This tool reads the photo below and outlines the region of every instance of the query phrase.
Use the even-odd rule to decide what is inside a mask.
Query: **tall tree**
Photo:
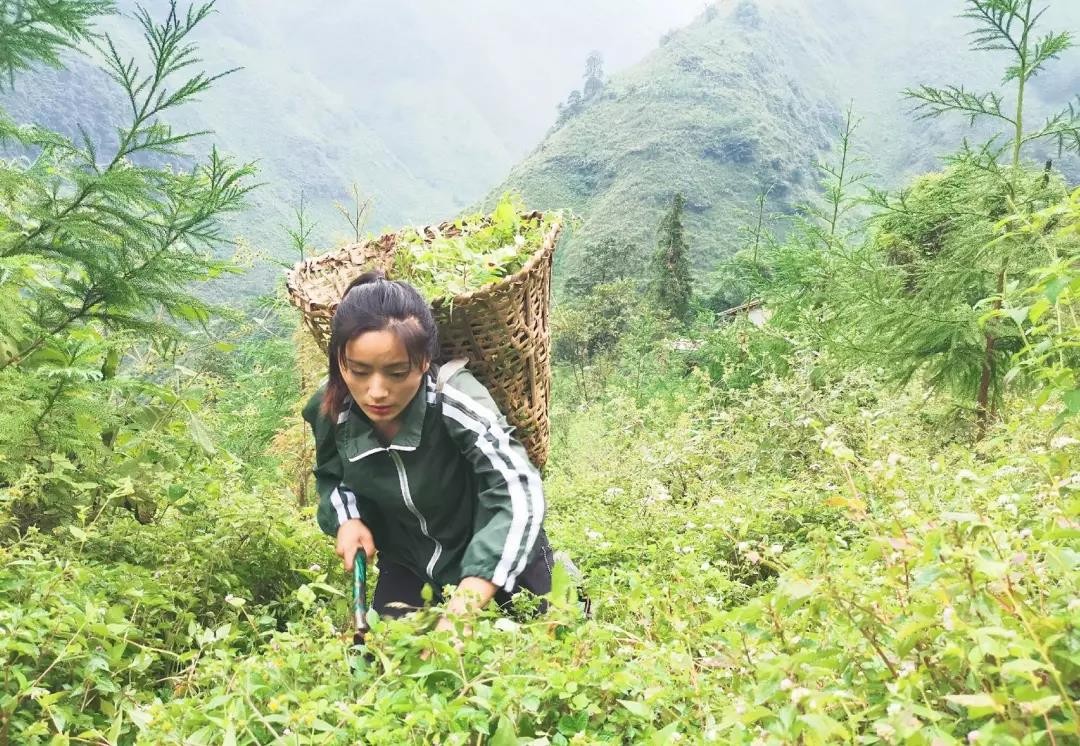
[[[661,220],[658,232],[658,246],[653,258],[651,285],[652,295],[657,305],[678,321],[684,322],[689,321],[693,291],[687,254],[688,250],[682,220],[685,198],[678,192],[673,199],[671,207]]]
[[[603,60],[600,51],[594,50],[587,56],[584,77],[583,95],[585,99],[590,99],[596,96],[603,90],[604,86]]]
[[[1002,96],[996,92],[974,93],[956,85],[940,89],[926,86],[906,93],[917,102],[924,117],[935,117],[948,112],[959,113],[974,121],[980,118],[990,118],[1006,125],[1010,136],[1007,147],[1010,168],[1005,177],[1008,195],[1013,200],[1019,199],[1025,175],[1022,159],[1024,145],[1041,140],[1055,140],[1059,148],[1080,152],[1080,110],[1072,103],[1033,129],[1027,129],[1025,122],[1027,85],[1044,67],[1073,45],[1067,32],[1049,32],[1040,37],[1034,30],[1047,8],[1035,9],[1034,0],[969,0],[964,15],[975,23],[972,48],[980,51],[1009,53],[1012,58],[1003,75],[1003,85],[1013,84],[1013,106],[1008,108]],[[997,335],[996,324],[986,324],[983,333],[984,345],[976,397],[981,429],[985,427],[987,419],[994,413],[1002,371],[995,350]],[[1010,265],[1020,247],[1009,241],[999,242],[990,260],[996,267],[992,305],[999,310]],[[1045,203],[1029,200],[1022,208],[1039,206]]]
[[[254,167],[233,165],[212,148],[207,160],[188,171],[143,164],[156,158],[167,161],[178,155],[179,148],[205,132],[176,132],[161,118],[168,112],[198,96],[224,75],[199,72],[178,81],[174,77],[199,62],[188,34],[212,12],[212,2],[179,13],[174,2],[164,22],[158,24],[143,8],[135,12],[150,47],[149,69],[142,68],[134,58],[124,58],[108,36],[97,43],[108,73],[122,89],[129,106],[129,121],[119,127],[119,144],[108,153],[84,131],[78,142],[36,127],[22,127],[0,117],[0,139],[36,154],[31,161],[0,162],[5,192],[0,215],[0,262],[25,283],[6,283],[0,290],[19,294],[23,313],[0,329],[16,352],[0,363],[0,369],[21,363],[76,328],[128,329],[158,337],[174,335],[176,327],[162,320],[162,314],[181,321],[205,321],[209,310],[187,287],[193,281],[208,279],[230,270],[228,263],[213,259],[209,251],[223,241],[218,218],[242,206]],[[64,35],[65,21],[57,16],[68,3],[30,2],[27,7],[44,15],[8,28],[5,49],[16,67],[29,57],[51,58],[37,47],[52,35],[75,40],[86,37],[73,32]],[[71,3],[68,13],[88,12],[90,3]]]
[[[1080,151],[1080,110],[1074,103],[1032,127],[1026,115],[1026,94],[1029,81],[1071,45],[1069,33],[1035,33],[1045,9],[1037,9],[1033,0],[967,0],[964,16],[974,23],[972,47],[979,52],[1004,53],[1011,58],[1003,74],[1004,91],[973,92],[958,84],[939,88],[927,85],[905,91],[924,119],[954,113],[973,121],[984,119],[1002,125],[1002,134],[978,148],[965,144],[943,172],[926,176],[895,196],[872,192],[871,200],[880,208],[869,255],[858,254],[847,277],[834,276],[831,294],[844,297],[834,318],[844,338],[903,382],[919,372],[933,385],[975,405],[980,438],[999,404],[1009,359],[1022,343],[1013,323],[1001,318],[1002,297],[1010,280],[1022,281],[1047,258],[1033,243],[1007,231],[1009,220],[1021,220],[1064,196],[1064,185],[1050,167],[1024,162],[1026,145],[1049,140],[1063,150]]]
[[[235,165],[211,147],[206,158],[185,169],[194,140],[205,132],[175,131],[164,118],[203,93],[224,75],[197,71],[200,60],[189,36],[214,10],[211,2],[179,10],[173,2],[160,22],[139,6],[134,13],[148,47],[144,62],[122,54],[111,38],[93,33],[94,15],[113,10],[112,2],[25,0],[0,4],[0,70],[13,85],[15,74],[37,63],[59,64],[63,51],[91,43],[127,104],[126,120],[116,123],[117,142],[100,143],[84,130],[74,140],[37,126],[17,124],[0,111],[0,142],[24,156],[0,161],[0,486],[11,484],[29,469],[49,474],[55,453],[98,489],[81,493],[101,510],[109,503],[110,479],[121,473],[138,487],[124,504],[146,521],[161,460],[170,457],[187,464],[214,451],[196,415],[200,402],[190,391],[197,374],[173,363],[196,329],[210,321],[211,307],[194,293],[193,284],[234,270],[231,262],[213,256],[225,241],[220,218],[243,207],[254,169],[251,165]],[[51,494],[45,487],[29,494],[27,505],[12,509],[22,527],[74,514],[81,506],[64,487]],[[147,352],[143,358],[164,359],[175,378],[121,373],[121,357]]]

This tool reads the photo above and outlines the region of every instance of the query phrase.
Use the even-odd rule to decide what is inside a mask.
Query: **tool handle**
[[[366,585],[367,579],[366,554],[361,547],[354,557],[353,589],[354,601],[354,622],[356,634],[362,636],[369,629],[367,621],[367,590]]]

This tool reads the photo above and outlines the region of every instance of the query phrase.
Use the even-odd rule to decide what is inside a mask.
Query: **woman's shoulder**
[[[318,421],[325,418],[322,407],[326,392],[326,380],[324,380],[319,387],[311,396],[302,409],[302,415],[305,421],[314,424]]]
[[[442,389],[444,412],[447,405],[466,412],[473,416],[478,416],[484,420],[505,421],[503,414],[495,402],[487,387],[466,367],[462,367],[447,378]]]

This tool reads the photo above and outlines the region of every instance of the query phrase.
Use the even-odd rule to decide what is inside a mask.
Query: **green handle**
[[[366,555],[362,548],[354,557],[354,581],[353,585],[354,603],[354,643],[361,644],[364,636],[369,629],[367,621],[366,580]]]

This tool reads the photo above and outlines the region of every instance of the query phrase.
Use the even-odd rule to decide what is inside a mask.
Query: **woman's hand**
[[[466,577],[460,582],[447,605],[447,616],[461,616],[482,608],[493,598],[499,588],[485,578],[475,577]]]
[[[360,519],[350,519],[340,525],[337,532],[336,545],[336,554],[342,558],[346,572],[352,572],[355,556],[359,550],[363,550],[370,564],[376,552],[376,548],[372,533]]]
[[[461,581],[447,605],[446,614],[440,618],[434,629],[437,632],[450,632],[453,646],[460,652],[464,646],[464,642],[457,634],[457,627],[455,620],[468,617],[473,612],[483,608],[494,596],[499,589],[487,579],[476,577],[467,577]],[[471,636],[471,628],[466,622],[461,629],[461,634],[465,637]],[[420,660],[427,661],[432,654],[429,648],[420,655]]]

